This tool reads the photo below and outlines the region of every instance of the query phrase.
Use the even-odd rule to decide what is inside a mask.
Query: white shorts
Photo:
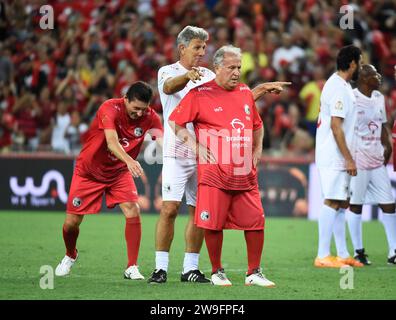
[[[162,201],[176,201],[180,202],[182,199],[185,192],[186,195],[186,204],[196,207],[197,181],[197,164],[195,159],[184,159],[168,157],[163,157],[162,180]]]
[[[358,170],[358,175],[352,178],[350,184],[350,204],[360,205],[365,204],[393,204],[395,200],[392,193],[392,189],[390,179],[386,170],[386,166],[382,166],[377,168],[368,170]]]
[[[322,168],[318,167],[321,187],[322,193],[324,199],[333,200],[347,200],[349,196],[349,185],[351,176],[347,172],[336,169],[330,168]]]

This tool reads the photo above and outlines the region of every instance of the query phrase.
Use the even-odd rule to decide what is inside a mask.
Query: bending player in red
[[[55,275],[60,276],[68,275],[79,254],[75,246],[79,233],[79,227],[85,214],[94,214],[100,212],[103,193],[105,193],[107,207],[112,208],[118,204],[126,218],[125,232],[128,260],[127,268],[124,273],[125,278],[136,280],[145,279],[138,270],[137,261],[141,237],[140,211],[137,202],[138,196],[133,177],[137,178],[142,175],[143,170],[139,162],[135,160],[138,155],[146,133],[150,133],[153,140],[162,136],[162,126],[159,116],[148,106],[152,96],[152,88],[144,82],[137,82],[132,84],[123,98],[106,100],[99,108],[89,130],[86,141],[77,159],[68,199],[66,213],[66,217],[63,227],[63,236],[66,248],[66,255],[56,268]]]
[[[189,91],[170,116],[169,121],[175,123],[174,132],[199,156],[198,169],[198,192],[194,223],[199,227],[205,229],[205,239],[212,267],[211,281],[213,285],[230,286],[231,282],[227,277],[222,266],[221,257],[223,238],[223,229],[243,230],[247,246],[248,266],[245,281],[245,285],[257,285],[265,287],[276,286],[273,282],[265,278],[260,267],[264,238],[264,213],[258,188],[256,166],[262,154],[263,125],[256,108],[251,90],[245,85],[240,83],[241,50],[230,45],[220,48],[214,55],[214,66],[216,78]],[[198,142],[185,127],[188,122],[193,123]]]

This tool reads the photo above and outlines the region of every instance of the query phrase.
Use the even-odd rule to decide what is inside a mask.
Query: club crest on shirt
[[[244,106],[244,110],[247,115],[250,115],[250,109],[248,105],[246,103]]]
[[[143,129],[139,127],[138,127],[134,129],[134,134],[137,138],[138,137],[142,136],[143,132]]]
[[[343,110],[343,103],[341,101],[337,101],[335,105],[335,110],[339,110],[339,111]]]
[[[74,207],[80,207],[82,203],[82,200],[80,198],[76,197],[74,199],[73,197],[72,203]]]
[[[205,221],[209,220],[210,216],[209,212],[205,210],[201,212],[200,216],[201,220]]]

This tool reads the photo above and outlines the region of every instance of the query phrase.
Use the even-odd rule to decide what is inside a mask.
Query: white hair
[[[209,36],[208,32],[202,28],[197,27],[193,26],[187,26],[178,34],[177,39],[177,45],[183,44],[183,45],[187,47],[191,41],[191,40],[196,39],[198,39],[206,42],[208,40]]]
[[[224,57],[225,53],[229,53],[238,56],[240,59],[242,55],[241,53],[241,49],[232,45],[226,45],[224,46],[223,46],[216,51],[213,58],[213,64],[215,67],[221,65],[224,59]]]

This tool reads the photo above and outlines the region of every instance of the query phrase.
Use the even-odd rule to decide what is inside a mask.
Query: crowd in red
[[[331,0],[271,1],[243,0],[152,0],[38,1],[8,0],[0,3],[0,152],[50,150],[71,154],[78,152],[89,124],[99,105],[108,98],[121,96],[129,84],[142,79],[157,88],[157,71],[161,66],[177,61],[176,36],[185,25],[195,25],[206,29],[210,35],[203,64],[211,68],[211,57],[220,46],[230,43],[242,48],[242,81],[253,87],[262,81],[293,81],[292,86],[280,95],[267,95],[257,103],[266,128],[264,147],[267,153],[278,155],[312,155],[321,87],[335,68],[335,57],[340,47],[352,43],[362,48],[365,62],[375,65],[383,77],[382,91],[386,97],[387,109],[391,118],[396,107],[396,85],[393,75],[393,67],[396,63],[396,3],[390,0],[357,0],[353,1]],[[40,21],[47,18],[48,11],[39,12],[42,5],[50,5],[54,12],[54,29],[41,29]],[[161,113],[161,105],[156,92],[152,106]],[[342,18],[351,28],[342,28]]]

